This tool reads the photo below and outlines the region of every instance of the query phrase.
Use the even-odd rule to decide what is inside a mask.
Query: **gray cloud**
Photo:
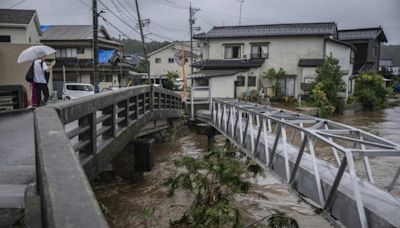
[[[242,24],[285,23],[335,21],[338,25],[339,29],[382,26],[390,43],[400,44],[400,0],[394,0],[273,0],[244,0],[242,16]],[[188,39],[188,10],[189,0],[138,0],[143,18],[149,18],[152,22],[146,30],[148,39],[159,40],[179,40]],[[37,9],[42,24],[91,24],[90,0],[27,0],[14,8],[29,9]],[[192,0],[192,6],[202,9],[196,15],[196,26],[200,26],[203,31],[208,31],[213,25],[233,25],[238,24],[240,3],[236,0]],[[136,14],[133,0],[101,0],[119,17],[123,19],[126,24],[120,21],[110,12],[103,14],[107,19],[131,38],[139,39],[139,34],[132,29],[135,25]],[[16,0],[1,0],[0,7],[5,8],[15,4]],[[104,22],[100,20],[115,37],[120,33]],[[105,8],[99,2],[99,9]]]

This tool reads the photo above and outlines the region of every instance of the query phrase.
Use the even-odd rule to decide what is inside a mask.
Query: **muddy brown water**
[[[332,120],[358,128],[391,141],[400,145],[400,107],[397,106],[377,111],[369,112],[358,112],[351,114],[339,116],[331,118]],[[378,157],[374,158],[369,158],[370,162],[374,181],[377,186],[383,188],[389,185],[393,178],[400,164],[400,157]],[[357,174],[361,177],[366,178],[364,165],[361,159],[356,160],[356,165],[359,171]],[[396,185],[392,192],[395,195],[400,197],[400,180],[398,180]]]
[[[94,188],[96,196],[99,202],[105,206],[107,215],[106,217],[111,227],[169,227],[170,220],[175,220],[180,218],[193,200],[192,195],[184,191],[177,191],[173,197],[167,197],[168,190],[161,184],[177,170],[172,161],[183,156],[191,156],[201,158],[205,151],[207,146],[207,138],[189,131],[185,136],[168,143],[156,144],[155,147],[156,163],[155,167],[151,172],[145,173],[144,179],[140,183],[133,184],[120,180],[107,184],[96,184]],[[247,179],[253,183],[251,190],[248,194],[239,194],[235,196],[236,201],[241,211],[246,225],[249,225],[264,217],[272,214],[276,210],[284,212],[296,219],[301,227],[331,227],[330,223],[320,215],[316,214],[313,208],[293,194],[274,174],[267,171],[265,174],[265,178],[260,176],[256,178],[248,177]],[[226,140],[221,136],[217,136],[217,146],[222,147]],[[266,227],[262,224],[256,227]]]

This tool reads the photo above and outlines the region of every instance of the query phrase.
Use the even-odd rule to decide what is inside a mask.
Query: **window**
[[[199,79],[195,79],[194,82],[195,86],[209,86],[209,79],[207,78],[197,78]]]
[[[254,76],[248,76],[248,87],[255,87],[256,85],[256,77]]]
[[[283,95],[286,96],[294,96],[295,92],[295,78],[293,77],[284,77],[280,79],[279,78],[279,82],[281,86]]]
[[[350,79],[348,85],[348,92],[349,94],[352,93],[353,87],[353,81],[354,80]]]
[[[373,49],[373,56],[377,56],[378,54],[378,47],[374,46]]]
[[[88,85],[67,85],[66,88],[67,86],[67,90],[83,91],[93,91],[93,90],[92,86]]]
[[[56,57],[69,58],[76,58],[77,56],[77,49],[75,48],[64,48],[62,49],[57,49],[56,56]]]
[[[168,61],[168,63],[174,63],[174,58],[169,58]]]
[[[260,58],[268,58],[268,54],[269,50],[268,44],[253,44],[251,47],[251,58],[255,59]]]
[[[236,86],[241,87],[245,86],[245,76],[237,76]]]
[[[11,42],[11,40],[10,36],[0,36],[0,42]]]
[[[230,46],[230,45],[225,47],[225,58],[228,59],[236,59],[240,58],[241,53],[240,46],[241,45]]]
[[[155,58],[155,63],[161,63],[161,58]]]
[[[185,58],[185,63],[189,62],[188,61],[188,58]]]
[[[77,48],[77,54],[84,54],[85,49],[83,48]]]

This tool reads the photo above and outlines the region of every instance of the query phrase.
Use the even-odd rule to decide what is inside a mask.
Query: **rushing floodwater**
[[[172,160],[185,156],[201,157],[207,145],[207,138],[188,131],[186,136],[169,143],[155,144],[156,163],[155,168],[150,172],[145,174],[144,180],[136,184],[130,184],[121,180],[108,184],[99,184],[94,187],[97,198],[108,210],[108,222],[113,227],[168,227],[170,221],[180,218],[192,201],[192,196],[185,191],[177,191],[174,197],[166,197],[167,189],[162,186],[163,181],[174,173],[176,169]],[[313,208],[296,197],[274,174],[267,171],[266,177],[248,178],[253,184],[251,191],[245,195],[237,195],[236,200],[241,210],[246,224],[248,225],[272,213],[276,210],[282,211],[295,218],[301,227],[331,227],[330,223],[321,216],[315,213]],[[335,117],[332,120],[359,128],[400,144],[400,107],[394,107],[375,112],[360,112],[350,115]],[[370,161],[375,181],[381,188],[389,183],[400,163],[400,158],[372,158]],[[356,158],[356,164],[359,170],[363,169],[362,161]],[[221,135],[217,140],[217,145],[222,146],[224,139]],[[400,195],[399,182],[392,193]]]
[[[373,112],[359,112],[352,114],[335,117],[332,120],[352,126],[366,131],[391,141],[400,145],[400,107],[393,107],[382,110]],[[374,158],[370,159],[373,176],[376,184],[381,187],[385,187],[389,184],[400,164],[400,157],[383,157],[379,158]],[[396,187],[392,192],[396,195],[400,196],[400,180],[398,180]],[[359,160],[358,167],[362,170],[363,166]]]
[[[101,184],[94,187],[97,198],[108,210],[107,220],[112,227],[169,227],[170,220],[174,220],[180,218],[191,203],[193,199],[191,195],[183,191],[177,191],[174,197],[167,197],[167,189],[162,186],[163,181],[173,174],[176,169],[173,163],[173,160],[183,156],[188,156],[201,157],[204,152],[207,145],[206,137],[197,135],[190,131],[186,136],[169,143],[155,144],[156,162],[155,168],[150,172],[145,174],[144,180],[139,183],[133,185],[122,181],[116,181],[110,184]],[[312,207],[298,198],[277,178],[271,172],[266,172],[266,178],[260,177],[255,179],[250,177],[246,178],[253,183],[253,186],[248,194],[242,194],[235,197],[240,208],[246,225],[251,224],[268,215],[272,214],[276,210],[282,211],[295,218],[301,227],[331,227],[331,224],[323,217],[315,213]],[[224,142],[224,138],[220,135],[217,139],[217,145],[222,146]]]

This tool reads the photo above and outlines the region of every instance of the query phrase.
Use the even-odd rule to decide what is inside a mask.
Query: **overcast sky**
[[[382,26],[390,44],[400,44],[400,0],[244,0],[242,14],[242,24],[263,24],[335,21],[340,29]],[[147,40],[188,40],[188,33],[189,0],[138,0],[142,17],[150,19],[150,24],[145,31]],[[67,24],[91,24],[91,0],[0,0],[0,8],[8,8],[16,4],[15,9],[37,9],[40,21],[43,25]],[[239,15],[240,5],[239,0],[192,0],[192,6],[201,10],[196,13],[196,26],[200,26],[202,31],[208,31],[213,25],[237,25],[239,21]],[[99,23],[105,25],[112,35],[116,37],[122,32],[131,38],[140,39],[139,34],[133,30],[138,30],[134,22],[137,18],[133,0],[99,0],[98,6],[99,10],[107,8],[101,2],[105,3],[111,11],[102,14],[113,26],[99,18]],[[124,21],[120,21],[118,17]]]

